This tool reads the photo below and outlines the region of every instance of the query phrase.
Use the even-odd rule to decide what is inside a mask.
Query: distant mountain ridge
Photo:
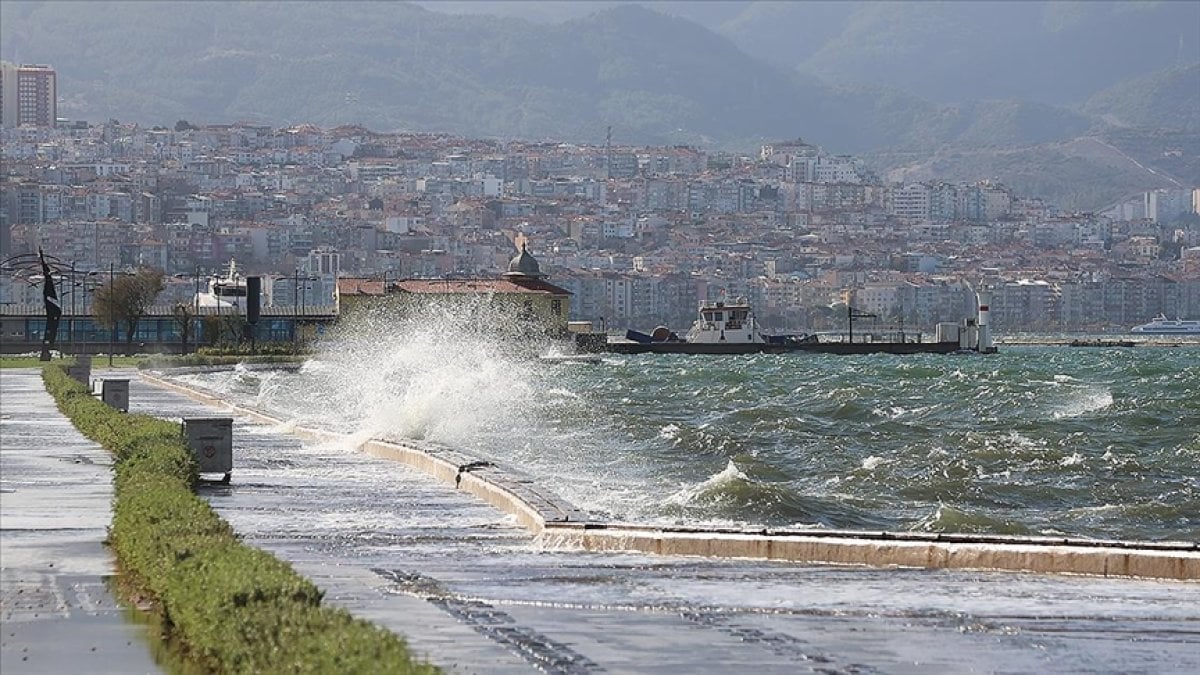
[[[536,23],[516,18],[448,15],[412,4],[358,2],[118,3],[4,1],[0,6],[0,57],[53,64],[58,71],[61,115],[94,120],[113,118],[167,126],[182,118],[197,123],[243,120],[275,125],[307,122],[325,126],[353,123],[377,130],[443,131],[473,136],[601,142],[610,124],[618,144],[694,144],[714,148],[751,148],[763,141],[802,136],[836,152],[859,153],[883,149],[929,155],[962,146],[975,151],[1062,142],[1106,128],[1105,118],[1133,126],[1164,123],[1163,115],[1187,115],[1185,96],[1170,113],[1153,101],[1159,96],[1180,96],[1189,75],[1145,75],[1097,94],[1082,111],[996,96],[944,107],[896,87],[825,79],[756,59],[724,37],[692,21],[633,5],[611,6],[593,14],[556,23]],[[748,25],[799,3],[755,4],[752,15],[729,2],[694,8],[722,26]],[[842,17],[838,5],[825,5],[830,21],[852,21],[864,8]],[[833,40],[811,54],[810,59],[831,59]]]
[[[1086,112],[1101,117],[1118,126],[1129,126],[1200,132],[1200,62],[1191,65],[1172,68],[1124,81],[1092,96],[1082,109]]]

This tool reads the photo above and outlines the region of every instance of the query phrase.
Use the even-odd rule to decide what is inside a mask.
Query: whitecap
[[[885,461],[882,457],[872,455],[866,458],[862,462],[862,468],[866,470],[873,470]]]
[[[709,490],[740,481],[748,481],[749,477],[739,469],[733,461],[729,460],[725,468],[700,483],[690,486],[686,486],[669,497],[667,501],[672,503],[681,504],[689,503]]]
[[[1071,466],[1083,464],[1085,460],[1083,456],[1078,453],[1073,453],[1073,454],[1060,460],[1059,464],[1062,466]]]
[[[1101,410],[1112,405],[1114,401],[1111,393],[1106,390],[1100,390],[1087,393],[1075,400],[1068,403],[1053,413],[1054,419],[1059,419],[1077,417]]]
[[[677,425],[672,423],[664,426],[659,430],[659,437],[668,440],[675,440],[678,436],[681,428]]]

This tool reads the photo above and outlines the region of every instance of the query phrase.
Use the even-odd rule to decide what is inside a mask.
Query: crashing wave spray
[[[520,323],[483,296],[452,303],[420,301],[403,306],[372,306],[353,313],[318,344],[317,367],[307,369],[302,378],[307,391],[322,398],[326,416],[339,416],[357,431],[383,437],[431,440],[461,447],[478,446],[482,439],[511,433],[536,422],[537,393],[543,388],[531,357],[545,348],[545,343],[522,334]]]

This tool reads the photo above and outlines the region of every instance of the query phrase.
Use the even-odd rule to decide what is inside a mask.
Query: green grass
[[[180,646],[187,660],[205,672],[310,673],[438,673],[435,667],[414,660],[402,638],[338,609],[322,606],[322,592],[283,561],[242,543],[227,522],[192,491],[198,475],[193,456],[181,441],[179,425],[145,415],[119,413],[91,396],[86,386],[69,377],[61,362],[43,367],[43,380],[60,409],[83,434],[114,453],[115,502],[109,540],[128,583],[141,599],[150,601],[168,641]]]
[[[41,362],[37,356],[0,356],[0,368],[40,368],[46,365],[46,362]],[[137,366],[142,362],[152,357],[143,355],[141,356],[113,356],[113,367]],[[106,355],[93,356],[93,368],[107,367],[108,359]],[[70,359],[53,358],[50,363],[56,364],[69,362]]]
[[[302,363],[310,357],[306,355],[243,355],[221,354],[190,354],[181,356],[155,356],[147,358],[137,365],[141,368],[163,368],[193,366],[233,365],[239,363]]]

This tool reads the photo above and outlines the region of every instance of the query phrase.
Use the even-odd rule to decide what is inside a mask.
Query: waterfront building
[[[546,280],[536,260],[522,243],[520,251],[510,262],[508,270],[498,278],[456,278],[382,280],[344,277],[338,280],[339,311],[343,316],[371,308],[387,308],[403,313],[421,310],[427,304],[461,304],[465,311],[481,312],[480,319],[485,321],[503,319],[493,327],[498,333],[513,332],[523,335],[538,335],[561,336],[566,334],[571,292]]]

